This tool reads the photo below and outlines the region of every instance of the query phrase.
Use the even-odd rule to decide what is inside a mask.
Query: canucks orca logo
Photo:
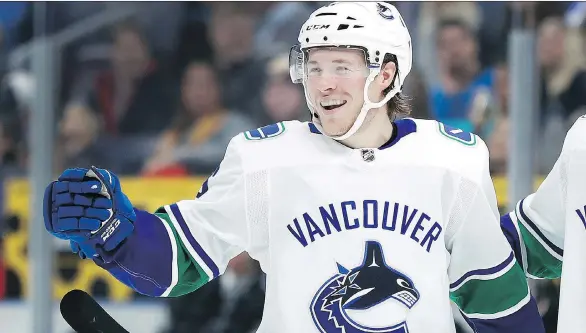
[[[378,13],[384,18],[386,19],[393,20],[394,18],[393,14],[391,9],[383,4],[377,2],[376,4]]]
[[[365,332],[374,333],[407,333],[406,314],[419,300],[419,294],[410,278],[388,266],[385,261],[381,245],[374,241],[368,241],[366,245],[363,263],[357,267],[349,270],[338,264],[339,273],[330,278],[318,291],[311,302],[311,311],[313,319],[320,332],[325,333],[361,333]],[[392,309],[398,309],[403,317],[397,317],[395,322],[382,324],[377,327],[366,326],[351,317],[377,308],[385,305],[390,305]],[[377,318],[394,317],[385,308],[385,316],[376,316]]]

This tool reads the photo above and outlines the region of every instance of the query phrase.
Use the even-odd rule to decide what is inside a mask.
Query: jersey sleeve
[[[563,241],[565,229],[564,221],[565,217],[564,190],[563,186],[566,182],[564,171],[565,165],[565,160],[558,159],[553,168],[536,192],[518,202],[514,211],[501,217],[501,226],[514,236],[513,246],[516,250],[516,255],[520,260],[526,275],[531,278],[546,278],[550,279],[559,278],[561,274],[563,255]]]
[[[531,296],[527,282],[522,269],[517,262],[513,253],[499,227],[495,192],[488,169],[488,150],[479,171],[480,176],[475,179],[462,178],[459,182],[457,194],[451,210],[448,228],[451,228],[446,244],[450,257],[448,273],[450,284],[450,297],[476,332],[481,333],[512,332],[521,333],[544,332],[543,325],[534,300]]]
[[[565,235],[566,231],[566,217],[568,213],[573,214],[575,211],[567,212],[568,195],[569,169],[570,161],[574,162],[585,159],[586,151],[586,119],[583,115],[574,125],[567,134],[562,151],[553,168],[535,192],[518,202],[514,211],[501,216],[501,226],[524,269],[527,277],[552,279],[561,277]],[[579,209],[575,213],[579,216],[586,213]],[[574,210],[580,207],[573,207]],[[580,173],[576,173],[578,178]]]
[[[251,248],[246,203],[246,177],[243,169],[242,160],[234,137],[228,147],[225,156],[217,169],[203,184],[196,197],[191,200],[184,200],[161,207],[154,214],[137,210],[137,220],[135,224],[135,231],[117,252],[114,263],[102,266],[122,282],[141,293],[151,296],[178,296],[191,292],[223,273],[229,261],[238,254]]]

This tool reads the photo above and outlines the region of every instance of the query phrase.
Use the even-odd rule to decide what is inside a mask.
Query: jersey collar
[[[395,131],[390,139],[378,149],[382,150],[389,148],[393,146],[397,143],[403,138],[412,133],[416,132],[417,127],[415,122],[412,119],[406,118],[398,120],[393,122]]]
[[[403,138],[412,133],[416,132],[417,127],[415,122],[411,119],[407,118],[393,121],[394,132],[391,138],[384,144],[378,148],[381,150],[386,149],[391,147],[397,143]],[[309,129],[311,133],[318,134],[322,134],[312,122],[308,122]]]

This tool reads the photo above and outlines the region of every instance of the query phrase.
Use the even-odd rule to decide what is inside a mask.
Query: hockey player
[[[541,333],[543,326],[523,272],[500,229],[495,193],[488,170],[488,152],[485,143],[475,135],[431,121],[407,119],[392,121],[398,113],[407,113],[400,91],[411,68],[411,40],[397,8],[385,3],[343,3],[323,7],[314,12],[300,30],[299,45],[291,50],[291,78],[303,86],[313,122],[290,121],[248,131],[233,138],[218,169],[205,181],[195,199],[165,205],[153,214],[133,208],[115,175],[104,169],[69,169],[47,187],[44,201],[45,227],[55,236],[70,240],[74,251],[89,258],[136,291],[150,296],[171,297],[189,293],[222,274],[229,260],[245,250],[259,262],[267,277],[265,310],[259,332],[342,332],[455,333],[450,298],[456,303],[478,333]]]
[[[501,225],[528,277],[542,279],[550,279],[561,278],[561,288],[558,327],[557,333],[571,333],[581,331],[586,325],[586,318],[583,313],[586,308],[586,290],[584,278],[586,277],[586,263],[584,259],[586,252],[586,179],[584,175],[586,171],[586,116],[581,116],[567,134],[561,154],[550,173],[536,191],[518,203],[515,211],[501,217]]]

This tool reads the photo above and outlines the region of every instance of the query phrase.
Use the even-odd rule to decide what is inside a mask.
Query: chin
[[[325,134],[329,136],[340,136],[348,132],[352,126],[355,119],[350,120],[340,114],[328,115],[320,114],[319,120]]]
[[[335,121],[330,121],[332,122],[326,122],[325,125],[322,121],[322,127],[326,135],[331,136],[340,136],[346,133],[347,133],[351,126],[351,125],[344,124],[340,124]]]

